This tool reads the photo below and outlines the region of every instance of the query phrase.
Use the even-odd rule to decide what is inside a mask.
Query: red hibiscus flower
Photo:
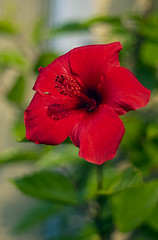
[[[103,45],[92,45],[80,47],[74,49],[62,56],[58,58],[45,68],[39,68],[39,75],[33,88],[36,92],[32,100],[25,113],[26,138],[32,142],[53,145],[61,144],[69,135],[74,144],[79,148],[79,156],[90,162],[97,164],[101,164],[106,161],[114,157],[125,131],[123,123],[119,116],[131,110],[135,110],[144,106],[149,102],[150,96],[150,91],[143,86],[129,70],[120,66],[118,56],[122,47],[119,42]]]

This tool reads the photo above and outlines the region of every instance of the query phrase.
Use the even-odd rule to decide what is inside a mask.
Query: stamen
[[[71,97],[76,96],[80,96],[80,95],[82,88],[76,79],[73,78],[67,75],[60,75],[60,76],[58,75],[55,80],[55,87],[60,94],[67,95]]]
[[[49,117],[55,119],[53,120],[58,120],[69,117],[69,113],[67,111],[67,106],[63,104],[51,104],[53,105],[49,105],[48,108],[47,113]]]

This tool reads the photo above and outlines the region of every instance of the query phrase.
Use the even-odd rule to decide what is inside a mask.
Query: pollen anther
[[[67,95],[71,97],[76,96],[80,96],[81,87],[77,80],[67,75],[60,75],[60,76],[58,75],[55,80],[55,88],[61,93],[59,94]]]

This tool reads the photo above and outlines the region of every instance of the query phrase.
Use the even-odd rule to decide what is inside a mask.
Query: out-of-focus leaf
[[[144,19],[143,17],[141,22],[140,20],[138,32],[145,38],[149,40],[154,42],[158,42],[158,30],[157,32],[158,26],[158,15],[156,14],[151,15],[149,18]]]
[[[24,176],[26,177],[12,179],[12,182],[24,193],[30,196],[41,199],[65,204],[76,204],[77,202],[77,195],[73,185],[67,177],[59,173],[55,172],[45,171],[41,171],[43,172],[37,172],[30,175]]]
[[[120,231],[130,231],[134,229],[144,222],[148,217],[151,213],[151,212],[157,201],[158,193],[158,181],[156,180],[155,180],[148,183],[144,186],[128,189],[115,194],[111,196],[112,209],[114,220],[116,225]]]
[[[152,210],[146,221],[148,225],[149,224],[155,231],[158,231],[158,203],[156,204],[155,205]]]
[[[16,139],[16,140],[21,141],[23,140],[24,143],[24,139],[23,139],[25,135],[25,131],[24,118],[24,113],[22,112],[23,113],[19,115],[15,121],[12,129],[13,129],[12,131]]]
[[[126,129],[125,136],[122,140],[121,145],[121,146],[123,149],[124,150],[128,150],[133,148],[134,147],[139,148],[141,144],[140,138],[141,139],[144,133],[145,125],[142,118],[134,117],[127,116],[123,118],[123,121]],[[134,116],[134,113],[133,114]]]
[[[122,26],[121,21],[122,20],[118,17],[110,16],[97,16],[97,17],[89,19],[85,21],[79,22],[72,21],[55,28],[50,29],[49,32],[48,37],[51,37],[56,35],[58,34],[71,33],[75,32],[74,33],[82,31],[89,31],[90,28],[95,24],[106,23],[112,25]]]
[[[36,44],[44,40],[44,35],[45,35],[44,33],[45,23],[44,19],[39,19],[35,24],[34,29],[33,27],[32,38],[33,42]]]
[[[103,180],[102,189],[98,191],[97,189],[97,185],[95,173],[93,171],[88,181],[85,191],[86,198],[90,198],[98,194],[105,195],[107,195],[115,193],[120,191],[123,190],[135,187],[135,186],[139,186],[143,185],[141,173],[131,168],[128,168],[124,170],[119,173],[113,168],[106,168],[103,172]]]
[[[15,232],[21,232],[25,231],[30,228],[33,227],[38,224],[41,223],[51,216],[58,213],[63,207],[63,206],[51,204],[51,203],[44,202],[40,204],[38,204],[28,212],[25,215],[15,226],[13,230]]]
[[[137,227],[136,231],[133,232],[128,239],[131,240],[157,240],[158,238],[158,231],[156,231],[150,227],[150,226],[145,223],[146,224],[144,224],[138,228]]]
[[[38,150],[30,150],[26,149],[26,150],[18,148],[14,149],[8,149],[0,154],[0,165],[11,163],[17,162],[28,161],[34,161],[38,159],[41,155],[41,153],[38,148]]]
[[[61,145],[55,148],[55,151],[50,151],[41,157],[37,163],[36,163],[39,168],[46,168],[52,166],[63,166],[71,163],[73,163],[71,164],[79,162],[77,161],[79,157],[78,156],[78,149],[72,144],[67,144],[65,145]]]
[[[62,239],[67,240],[80,240],[81,238],[80,237],[72,236],[67,234],[67,235],[64,234],[63,236],[62,233],[60,237],[47,238],[46,240],[64,240]]]
[[[66,140],[61,144],[72,144],[72,142],[69,136],[68,138],[67,136]]]
[[[25,85],[25,80],[24,75],[23,77],[22,75],[18,77],[15,82],[13,86],[10,90],[7,95],[8,100],[13,103],[20,105],[22,105],[24,95],[25,91],[26,83]]]
[[[0,52],[0,65],[2,68],[9,67],[17,67],[22,68],[26,66],[27,65],[27,61],[26,60],[20,53],[16,51],[11,50],[9,51]]]
[[[121,25],[121,19],[120,17],[112,16],[99,16],[92,18],[85,22],[85,25],[90,26],[93,24],[100,23],[108,23],[112,25]]]
[[[77,22],[69,22],[67,23],[62,25],[58,27],[54,28],[49,31],[49,35],[52,36],[57,35],[55,34],[60,34],[69,33],[81,31],[88,31],[89,29],[87,25],[83,23]]]
[[[32,143],[25,137],[21,138],[17,141],[22,142],[27,142]]]
[[[151,169],[156,167],[157,165],[158,167],[158,152],[157,143],[156,145],[151,142],[146,142],[142,145],[144,146],[140,149],[131,151],[131,153],[129,155],[130,159],[135,166],[145,175],[150,173]]]
[[[151,164],[151,167],[155,166],[153,165],[158,165],[158,149],[157,145],[156,145],[151,142],[152,143],[146,143],[144,146],[146,154],[149,156]]]
[[[146,64],[152,67],[157,67],[158,65],[158,43],[148,42],[150,41],[145,41],[142,45],[140,51],[140,56],[142,61]]]
[[[11,22],[4,20],[0,20],[0,34],[15,35],[17,33],[17,29]]]
[[[147,139],[151,140],[156,138],[157,140],[158,136],[158,124],[154,123],[152,124],[150,124],[147,128],[146,132],[147,136]]]
[[[135,75],[138,79],[143,85],[144,86],[149,89],[151,90],[155,90],[153,89],[155,88],[157,84],[157,80],[155,74],[155,70],[154,68],[149,66],[146,64],[145,64],[143,59],[141,59],[141,62],[138,62],[136,67],[135,74]]]
[[[37,74],[38,72],[39,67],[45,67],[53,61],[59,56],[57,53],[53,52],[45,52],[41,54],[38,58],[35,64],[34,70]]]

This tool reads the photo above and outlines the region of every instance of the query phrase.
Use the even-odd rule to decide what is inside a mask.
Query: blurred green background
[[[32,0],[28,1],[12,0],[0,0],[0,99],[0,130],[1,134],[0,143],[0,182],[1,186],[0,201],[0,238],[4,240],[61,240],[79,240],[158,240],[158,234],[158,106],[158,2],[153,0],[118,0],[83,0],[45,0]],[[32,87],[36,79],[39,67],[47,65],[60,55],[74,47],[86,44],[108,43],[114,41],[121,41],[123,48],[120,54],[121,65],[130,69],[145,87],[151,90],[151,100],[147,107],[138,111],[129,113],[121,117],[125,125],[126,132],[116,157],[98,167],[78,157],[78,149],[70,143],[69,139],[61,145],[54,147],[24,142],[25,130],[23,120],[23,113],[33,95]],[[98,182],[102,180],[101,186],[98,190]]]

